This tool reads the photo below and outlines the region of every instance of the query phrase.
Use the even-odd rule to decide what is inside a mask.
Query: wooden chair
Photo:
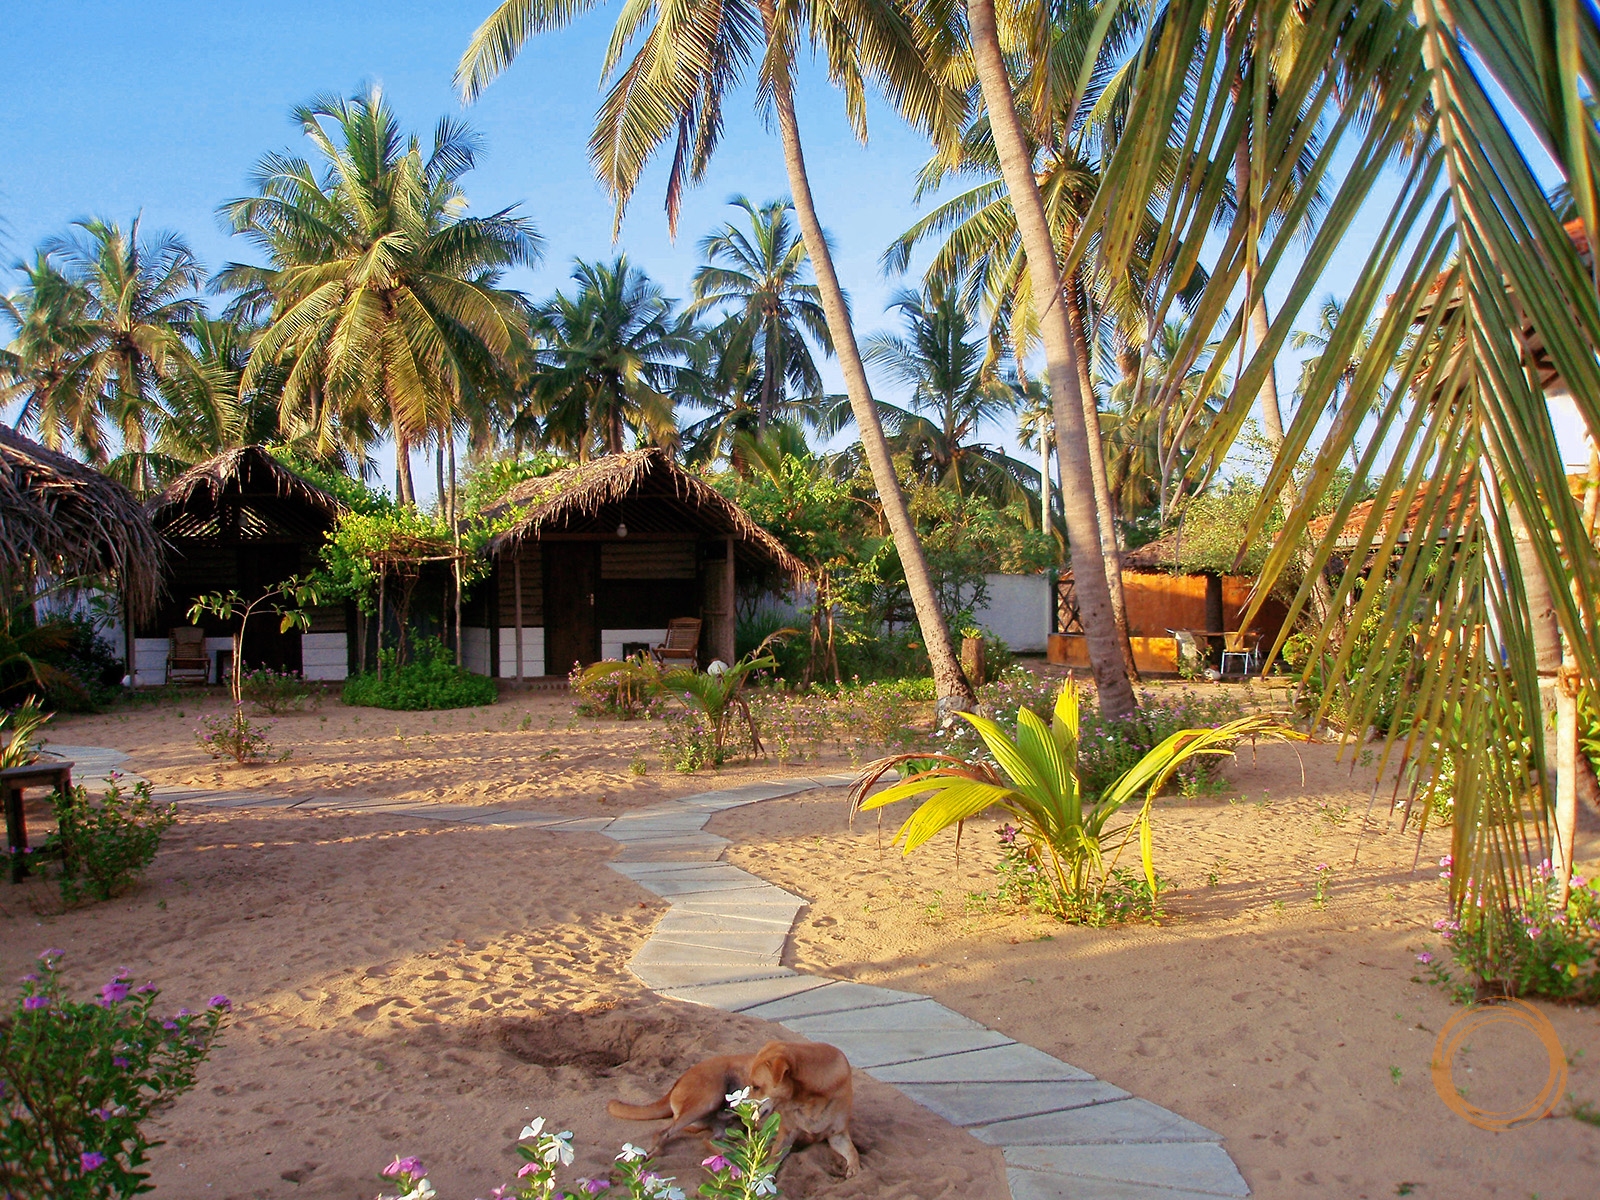
[[[210,661],[205,649],[205,631],[197,627],[176,627],[171,630],[171,646],[168,657],[167,672],[168,682],[177,682],[179,676],[189,679],[196,679],[201,683],[209,682],[210,675]]]
[[[690,670],[698,670],[697,654],[702,622],[701,618],[670,618],[664,641],[652,648],[651,655],[658,666],[665,668],[670,666],[687,665]]]

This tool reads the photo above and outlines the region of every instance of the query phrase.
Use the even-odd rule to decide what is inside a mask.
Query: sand
[[[328,810],[186,811],[140,889],[113,903],[61,913],[46,884],[0,885],[0,968],[13,978],[43,945],[66,947],[71,980],[87,992],[120,966],[158,983],[173,1008],[225,991],[238,1013],[195,1088],[161,1118],[153,1166],[157,1197],[371,1197],[377,1170],[397,1152],[422,1156],[445,1200],[470,1200],[513,1174],[516,1131],[535,1114],[576,1133],[580,1173],[601,1172],[623,1140],[645,1141],[655,1126],[609,1118],[606,1099],[653,1097],[702,1054],[754,1050],[775,1027],[653,996],[624,967],[664,907],[604,865],[616,847],[599,835],[482,828]],[[1414,954],[1439,947],[1430,927],[1443,908],[1442,833],[1417,841],[1377,822],[1351,865],[1370,785],[1314,746],[1303,757],[1273,747],[1231,769],[1233,795],[1161,802],[1157,863],[1178,882],[1165,924],[1082,930],[1009,909],[993,900],[993,832],[970,827],[957,868],[944,841],[903,862],[869,822],[847,829],[841,791],[814,792],[721,814],[712,828],[736,840],[728,858],[811,899],[785,957],[799,968],[916,990],[1221,1132],[1256,1196],[1590,1197],[1600,1130],[1564,1115],[1500,1135],[1474,1129],[1440,1104],[1426,1070],[1437,1030],[1454,1010],[1444,992],[1420,982]],[[659,764],[647,724],[574,720],[561,696],[522,696],[488,709],[412,715],[340,707],[280,719],[275,733],[289,760],[254,768],[217,767],[193,747],[194,700],[56,722],[56,741],[127,749],[131,767],[161,782],[281,795],[494,804],[592,816],[739,782],[819,769],[755,763],[682,777]],[[1005,1197],[998,1153],[860,1074],[856,1126],[865,1171],[847,1182],[826,1146],[797,1155],[780,1179],[790,1197]],[[1542,1050],[1486,1034],[1457,1061],[1457,1077],[1483,1105],[1530,1095],[1544,1079]],[[1600,1104],[1600,1014],[1544,1004],[1571,1061],[1570,1092]],[[702,1146],[683,1143],[664,1164],[692,1184]],[[1313,867],[1333,867],[1325,905],[1313,901]]]

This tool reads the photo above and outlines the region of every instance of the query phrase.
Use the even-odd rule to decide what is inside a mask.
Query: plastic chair
[[[1176,641],[1178,650],[1178,662],[1180,667],[1186,665],[1197,672],[1206,666],[1207,653],[1199,644],[1197,640],[1189,630],[1167,629]]]
[[[1259,667],[1259,650],[1260,632],[1252,630],[1242,630],[1224,634],[1224,648],[1221,664],[1221,674],[1228,674],[1230,660],[1236,660],[1239,664],[1240,674],[1247,675],[1252,673]]]

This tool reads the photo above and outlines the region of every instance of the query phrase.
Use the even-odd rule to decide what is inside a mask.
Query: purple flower
[[[115,1067],[126,1069],[130,1065],[128,1060],[124,1057],[118,1056],[114,1056],[112,1062]]]
[[[20,982],[37,982],[40,977],[35,973],[28,973],[20,977]]]
[[[178,1030],[179,1026],[177,1022],[173,1020],[168,1020],[163,1022],[162,1026],[164,1030],[170,1031],[174,1031]]]
[[[107,1006],[124,1000],[130,992],[127,984],[117,979],[103,987],[101,995],[103,1000]]]
[[[208,1002],[208,1006],[214,1009],[218,1009],[224,1012],[231,1011],[231,1001],[226,995],[218,994],[211,997]]]
[[[53,959],[63,957],[67,951],[57,948],[47,948],[38,955],[39,960],[48,962]]]
[[[26,1011],[36,1011],[44,1009],[50,1005],[50,1000],[49,996],[33,995],[26,997],[23,1001],[23,1009]]]
[[[80,1153],[80,1164],[83,1172],[88,1173],[97,1169],[107,1161],[106,1156],[97,1152],[88,1151]]]
[[[155,993],[158,990],[153,983],[148,983],[136,989],[136,994],[142,995]]]
[[[579,1180],[579,1188],[591,1195],[596,1195],[612,1186],[608,1180],[596,1178]]]
[[[109,1109],[101,1108],[96,1108],[91,1110],[91,1114],[102,1121],[108,1120],[114,1115]]]
[[[176,1018],[180,1019],[192,1016],[193,1015],[192,1011],[186,1008],[180,1008],[176,1014]]]
[[[421,1162],[418,1158],[410,1156],[403,1158],[398,1157],[381,1172],[384,1177],[395,1178],[405,1175],[416,1177],[424,1175],[425,1171]]]
[[[541,1164],[533,1162],[527,1162],[517,1173],[517,1177],[521,1178],[541,1170]]]
[[[713,1172],[717,1172],[729,1169],[732,1165],[730,1161],[718,1153],[705,1159],[701,1162],[701,1166]]]
[[[1433,962],[1433,955],[1429,952],[1425,951],[1416,955],[1416,961],[1420,964],[1427,965]]]

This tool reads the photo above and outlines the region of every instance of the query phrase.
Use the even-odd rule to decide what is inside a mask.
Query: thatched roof
[[[1444,512],[1446,526],[1440,526],[1438,513],[1431,517],[1429,528],[1434,539],[1440,540],[1450,535],[1450,529],[1461,527],[1463,514],[1470,518],[1478,505],[1478,484],[1473,472],[1463,472],[1456,481]],[[1333,543],[1336,549],[1351,549],[1355,547],[1378,502],[1371,500],[1355,504]],[[1425,493],[1419,492],[1405,512],[1396,536],[1396,549],[1404,548],[1416,533],[1418,523],[1428,499]],[[1386,501],[1373,541],[1374,547],[1393,526],[1399,511],[1400,494],[1396,493]],[[1329,516],[1312,521],[1309,526],[1309,532],[1314,541],[1321,542],[1332,528],[1333,518]]]
[[[317,539],[346,508],[337,497],[289,469],[263,447],[253,445],[227,451],[183,473],[147,506],[152,521],[164,537],[201,539],[235,536],[245,539]]]
[[[91,468],[0,426],[0,579],[8,589],[26,585],[36,572],[60,576],[113,575],[137,618],[154,611],[160,588],[165,556],[163,545],[131,490]]]
[[[1154,541],[1131,550],[1124,551],[1121,557],[1124,571],[1181,575],[1222,574],[1211,567],[1196,565],[1192,551],[1186,559],[1182,558],[1184,547],[1180,529],[1172,529]]]
[[[634,534],[679,533],[689,530],[707,536],[733,536],[739,552],[747,561],[797,577],[804,573],[803,565],[745,512],[702,479],[681,469],[662,449],[652,447],[617,455],[611,455],[517,485],[484,514],[492,519],[516,511],[517,523],[490,542],[491,555],[551,532],[592,533],[601,538],[612,535],[620,522]]]

